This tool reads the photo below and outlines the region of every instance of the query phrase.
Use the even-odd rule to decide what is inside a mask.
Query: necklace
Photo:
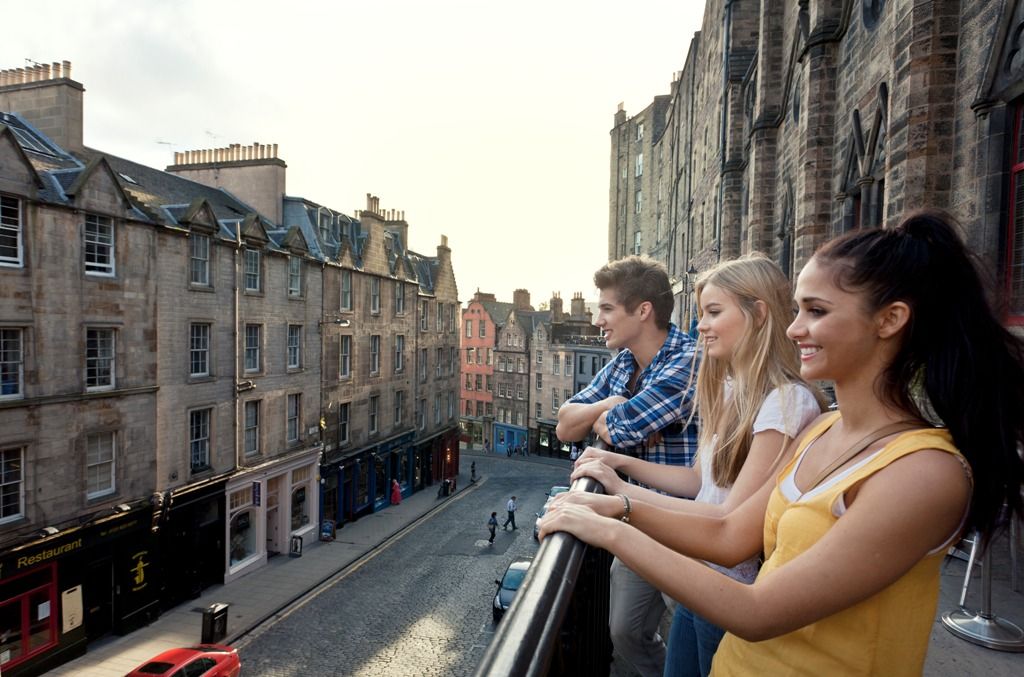
[[[802,498],[836,470],[875,442],[892,434],[920,427],[919,423],[915,420],[907,419],[878,428],[856,442],[824,468],[816,474],[797,500]]]

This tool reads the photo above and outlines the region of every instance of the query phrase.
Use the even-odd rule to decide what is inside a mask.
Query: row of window
[[[493,349],[487,347],[485,354],[481,348],[466,347],[466,364],[473,364],[475,355],[475,364],[479,365],[483,363],[483,356],[486,354],[486,364],[491,366],[493,358]]]
[[[520,426],[524,426],[524,413],[521,411],[515,411],[505,408],[499,407],[497,410],[496,422],[498,422]]]
[[[481,374],[467,374],[465,376],[465,390],[470,391],[474,390],[491,392],[492,388],[492,376],[488,375],[486,377],[486,388],[484,388],[484,376]]]
[[[116,489],[116,455],[118,435],[114,430],[87,434],[85,438],[85,481],[86,499],[93,499],[113,494]],[[26,447],[18,446],[0,449],[0,524],[23,518],[25,512],[25,481]]]
[[[478,334],[479,338],[485,338],[487,335],[487,322],[483,319],[477,320],[478,328]],[[473,319],[465,319],[465,338],[473,338]]]
[[[84,386],[87,391],[112,390],[116,385],[116,330],[112,328],[96,327],[87,327],[85,331],[84,378]],[[0,330],[0,399],[10,399],[24,397],[24,384],[25,328],[3,327]]]
[[[475,411],[475,416],[480,417],[485,415],[490,416],[493,414],[493,406],[491,402],[474,401],[470,400],[465,400],[465,414],[468,416],[473,416]]]
[[[513,397],[520,400],[524,399],[524,388],[522,384],[515,384],[497,383],[497,397],[501,398],[512,399]]]
[[[455,346],[435,347],[435,378],[455,375],[457,359]],[[350,378],[353,373],[353,336],[343,334],[339,339],[339,378],[343,379]],[[381,335],[370,335],[369,340],[369,353],[368,368],[370,376],[380,374],[382,343]],[[402,373],[405,368],[405,335],[395,335],[392,356],[392,368],[395,373]],[[426,382],[429,369],[429,350],[421,347],[418,367],[420,382]]]

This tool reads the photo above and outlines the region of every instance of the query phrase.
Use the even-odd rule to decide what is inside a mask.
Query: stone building
[[[570,446],[558,440],[555,434],[558,408],[583,386],[578,386],[574,371],[578,356],[593,350],[599,357],[597,364],[604,366],[613,353],[606,347],[600,329],[592,324],[592,314],[587,309],[581,293],[575,293],[571,301],[570,312],[564,313],[561,296],[555,293],[549,301],[549,318],[535,325],[531,339],[531,381],[534,385],[528,425],[531,449],[539,453],[555,456],[569,456]]]
[[[793,277],[822,241],[856,227],[893,227],[908,210],[928,206],[950,211],[959,221],[968,242],[996,278],[998,289],[1005,292],[1008,324],[1024,324],[1024,216],[1015,207],[1024,70],[1016,39],[1024,22],[1024,6],[1018,0],[1001,0],[992,3],[807,1],[793,3],[734,3],[726,0],[708,0],[701,31],[691,40],[683,68],[674,76],[667,106],[659,95],[648,109],[630,119],[623,111],[616,114],[612,132],[609,257],[621,255],[634,231],[642,231],[640,250],[667,263],[677,296],[676,321],[685,326],[693,275],[717,261],[757,249],[770,255]],[[640,124],[646,135],[652,117],[663,120],[652,149],[646,150],[644,172],[656,172],[650,180],[667,186],[671,248],[648,246],[653,216],[635,225],[616,218],[633,200],[638,184],[619,190],[623,166],[634,163]],[[651,168],[646,154],[662,159]]]
[[[493,424],[493,451],[502,453],[528,445],[529,401],[536,396],[531,393],[529,338],[533,335],[535,311],[531,305],[529,292],[523,288],[513,291],[513,303],[510,311],[498,328],[495,349],[494,396],[495,418]]]
[[[337,523],[382,506],[392,478],[408,492],[458,472],[456,405],[458,300],[449,247],[443,237],[434,257],[407,251],[405,217],[381,210],[375,197],[355,219],[284,193],[286,167],[273,146],[242,146],[178,154],[168,171],[160,171],[86,147],[82,140],[83,90],[66,63],[0,72],[0,540],[0,608],[18,611],[0,616],[4,639],[0,660],[4,674],[36,674],[84,652],[88,642],[111,631],[126,632],[209,585],[245,574],[275,554],[320,537],[323,517]],[[45,622],[21,610],[46,607]]]
[[[494,388],[496,339],[499,327],[504,323],[513,304],[497,301],[495,295],[478,290],[462,312],[463,330],[460,335],[461,352],[464,357],[461,370],[463,383],[460,396],[461,408],[460,423],[464,439],[470,444],[496,451],[493,433],[493,424],[495,420],[496,392]]]

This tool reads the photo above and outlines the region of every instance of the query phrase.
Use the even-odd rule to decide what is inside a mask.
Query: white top
[[[513,499],[509,499],[507,503],[507,511],[512,512],[516,511],[517,508],[516,503]]]
[[[770,392],[759,410],[752,429],[754,435],[767,430],[775,430],[790,438],[794,437],[821,413],[821,407],[811,391],[805,385],[798,383],[784,385]],[[712,460],[717,439],[715,434],[710,444],[700,449],[701,488],[693,500],[703,503],[721,505],[731,492],[731,487],[721,487],[713,481]],[[753,558],[730,569],[709,563],[711,567],[741,582],[750,583],[757,577],[757,558]]]

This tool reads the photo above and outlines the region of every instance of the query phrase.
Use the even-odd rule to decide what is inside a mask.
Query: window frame
[[[262,251],[247,246],[244,248],[243,271],[243,289],[245,293],[257,294],[262,292]],[[252,286],[253,281],[256,286]]]
[[[87,276],[112,278],[116,276],[116,234],[114,221],[111,217],[93,213],[85,213],[83,225],[83,270]],[[95,229],[90,233],[91,224]],[[109,232],[103,234],[104,229]]]
[[[286,442],[294,444],[301,441],[301,418],[302,410],[301,393],[288,393],[286,397]]]
[[[380,369],[381,335],[375,334],[370,336],[369,365],[369,371],[370,375],[380,375]]]
[[[288,324],[286,327],[286,363],[287,369],[294,370],[299,370],[303,368],[303,326],[300,324]]]
[[[243,333],[243,372],[249,374],[262,373],[262,325],[257,323],[245,323]],[[250,345],[250,330],[255,330],[255,345]],[[256,366],[249,366],[252,362]],[[255,358],[250,361],[250,357]]]
[[[27,460],[27,448],[23,445],[0,447],[0,525],[25,518],[25,474],[24,470]],[[17,493],[17,513],[6,513],[12,490],[7,488],[12,485],[17,485],[13,491]],[[7,459],[8,452],[17,452],[18,456],[17,460],[13,461],[17,466],[15,470],[8,469],[8,464],[13,462]],[[9,481],[11,474],[16,471],[18,478],[14,481]]]
[[[348,269],[341,269],[339,280],[339,311],[352,311],[353,279],[352,271]]]
[[[212,375],[211,358],[211,347],[212,325],[207,322],[191,322],[189,325],[189,377],[194,379],[197,378],[205,378]],[[196,329],[205,329],[205,347],[197,347],[197,338]],[[196,372],[195,368],[197,361],[197,355],[200,355],[205,367],[204,371]]]
[[[298,256],[293,255],[288,257],[288,279],[287,296],[291,299],[302,299],[304,296],[304,285],[302,259]]]
[[[97,392],[115,390],[117,385],[116,373],[117,361],[117,329],[110,327],[103,327],[92,326],[86,327],[85,346],[85,388],[87,392]],[[95,332],[109,334],[110,339],[109,358],[102,355],[89,356],[91,351],[90,344],[93,339],[90,339],[90,334]],[[109,383],[94,383],[90,386],[90,382],[98,377],[90,375],[90,371],[95,371],[100,368],[99,364],[105,360],[110,363],[106,367]]]
[[[25,329],[21,327],[0,326],[0,401],[23,399],[25,395],[24,369],[25,357]],[[13,371],[15,392],[5,393],[5,383],[10,383],[9,378]],[[14,350],[7,345],[12,339],[6,336],[9,332],[16,337],[17,344]],[[16,351],[16,355],[12,358],[10,354]]]
[[[338,420],[338,445],[348,444],[350,440],[351,406],[349,402],[339,403]]]
[[[85,466],[86,499],[91,500],[114,494],[116,490],[116,467],[117,445],[117,431],[102,431],[102,432],[87,433],[85,441],[85,452],[84,456]],[[93,451],[93,441],[101,437],[109,437],[109,458],[96,460],[92,459]],[[103,489],[90,490],[93,469],[105,465],[109,466],[106,471],[107,483]]]
[[[257,399],[245,401],[243,407],[243,455],[247,458],[258,456],[261,452],[261,400]],[[250,411],[255,412],[250,422]],[[252,436],[252,443],[250,446],[250,432]]]
[[[0,193],[0,240],[13,237],[16,256],[0,256],[0,267],[7,267],[20,268],[24,266],[24,203],[22,199],[13,195]],[[12,210],[15,214],[13,220],[10,214]]]
[[[211,287],[210,265],[211,261],[211,238],[206,234],[192,232],[189,237],[189,282],[190,286],[206,288]],[[197,247],[201,242],[205,247],[205,256],[197,256]],[[202,274],[203,280],[196,280],[196,273],[200,270],[199,266],[200,262],[202,266]]]
[[[211,465],[211,449],[213,418],[213,407],[206,407],[189,410],[189,459],[190,471],[194,473],[209,469]],[[195,463],[198,457],[197,451],[205,456],[205,463],[201,464]],[[197,430],[202,433],[205,427],[205,437],[201,435],[196,435]],[[196,419],[205,415],[205,421]]]
[[[348,334],[343,334],[339,336],[339,380],[352,378],[352,336]]]
[[[404,370],[404,358],[405,336],[401,334],[395,336],[394,353],[394,373],[402,373]]]
[[[381,312],[381,302],[380,277],[370,276],[370,315],[379,315]]]

